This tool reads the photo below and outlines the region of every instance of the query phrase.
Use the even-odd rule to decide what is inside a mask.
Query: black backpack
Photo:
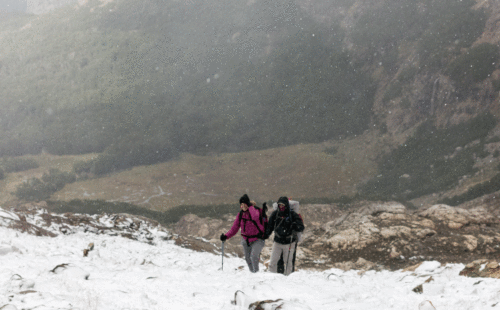
[[[275,235],[279,238],[292,238],[293,231],[291,227],[293,222],[291,212],[290,214],[284,217],[277,216],[275,223],[274,230]]]

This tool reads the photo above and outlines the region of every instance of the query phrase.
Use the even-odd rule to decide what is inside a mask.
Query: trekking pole
[[[289,275],[285,273],[287,273],[287,272],[289,261],[290,254],[292,242],[291,242],[289,246],[287,258],[285,267],[284,274]],[[289,240],[292,241],[292,239]]]
[[[223,265],[224,251],[224,240],[222,243],[222,265],[221,270],[223,270]]]

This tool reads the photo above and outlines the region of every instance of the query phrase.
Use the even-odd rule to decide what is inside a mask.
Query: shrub
[[[404,83],[408,83],[412,81],[415,77],[416,73],[417,75],[418,69],[415,67],[411,66],[406,68],[401,71],[397,78],[400,82]]]
[[[8,158],[2,158],[0,162],[0,165],[4,171],[8,173],[13,172],[17,172],[38,168],[39,166],[37,162],[33,159],[27,158],[19,158],[12,157]]]
[[[402,94],[403,84],[398,81],[394,81],[396,82],[391,83],[384,93],[383,102],[386,103],[396,98],[401,96]]]
[[[146,217],[158,221],[161,225],[166,225],[178,222],[183,215],[190,214],[194,214],[200,217],[220,218],[224,215],[231,213],[237,214],[239,208],[233,204],[209,205],[204,206],[200,205],[183,205],[172,208],[162,212],[147,209],[129,203],[119,202],[109,202],[102,200],[77,200],[66,201],[49,201],[48,205],[52,212],[63,213],[67,212],[88,214],[117,213],[127,213]]]
[[[454,81],[458,84],[460,89],[467,91],[476,83],[482,81],[488,77],[495,69],[494,63],[499,59],[499,48],[495,45],[488,43],[484,43],[470,49],[467,53],[460,56],[451,63],[449,65],[446,71]]]
[[[460,204],[491,193],[495,192],[500,190],[500,173],[497,173],[492,179],[482,183],[476,185],[467,190],[467,192],[461,195],[454,196],[450,198],[446,198],[439,201],[439,203],[443,203],[452,206],[456,206]]]
[[[419,18],[418,9],[415,1],[409,0],[389,0],[384,6],[369,10],[359,18],[353,30],[353,41],[360,46],[367,47],[372,50],[377,50],[381,49],[386,50],[394,47],[401,40],[406,37],[411,37],[420,32],[422,23],[417,22]],[[390,6],[390,10],[386,9]]]
[[[404,109],[410,109],[411,107],[411,102],[409,98],[408,97],[404,97],[401,101],[400,106]]]
[[[334,155],[338,152],[338,148],[336,147],[328,147],[324,149],[323,152],[329,155]]]
[[[494,91],[499,92],[500,90],[500,80],[493,80],[492,82],[494,90]]]
[[[449,56],[450,52],[457,52],[460,48],[464,48],[468,47],[480,36],[484,29],[486,21],[486,14],[484,10],[475,10],[471,7],[476,4],[474,0],[464,0],[460,1],[450,0],[433,1],[428,4],[426,20],[422,20],[421,23],[427,23],[426,29],[420,40],[418,50],[421,60],[421,66],[441,69],[443,66],[443,59]],[[447,47],[454,47],[454,49],[447,49]]]
[[[45,200],[49,199],[54,192],[52,186],[49,184],[44,183],[44,182],[37,178],[33,178],[23,183],[17,187],[14,193],[17,198],[22,199],[29,201],[38,201]]]
[[[374,199],[410,199],[447,189],[458,182],[459,177],[475,172],[474,166],[473,153],[480,153],[484,146],[484,139],[490,130],[496,126],[496,119],[490,114],[483,114],[465,123],[453,126],[446,129],[438,129],[430,122],[423,123],[417,130],[413,136],[381,160],[378,165],[378,176],[359,187],[360,195]],[[465,149],[450,157],[459,146],[463,147],[473,141],[478,140],[482,141],[478,145]]]
[[[93,165],[93,161],[91,160],[89,161],[78,161],[73,164],[73,171],[75,174],[90,173]]]
[[[23,183],[18,186],[13,194],[19,199],[23,199],[29,201],[38,201],[45,200],[49,199],[52,194],[61,189],[67,184],[75,181],[76,177],[74,173],[62,172],[57,169],[50,169],[49,173],[44,173],[41,179],[33,178]]]
[[[48,184],[50,184],[54,188],[54,192],[59,190],[63,188],[66,184],[75,182],[76,181],[76,177],[74,173],[68,172],[63,172],[57,169],[52,168],[54,169],[50,169],[48,175],[46,172],[42,177],[42,181]]]

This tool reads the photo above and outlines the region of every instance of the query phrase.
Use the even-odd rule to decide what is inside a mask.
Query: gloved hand
[[[220,239],[222,242],[226,241],[227,240],[227,236],[225,234],[221,234]]]

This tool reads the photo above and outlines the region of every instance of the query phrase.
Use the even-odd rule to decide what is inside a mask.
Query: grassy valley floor
[[[375,158],[387,147],[383,138],[376,137],[374,133],[367,134],[346,141],[332,141],[316,144],[304,144],[286,147],[239,153],[214,154],[205,156],[182,154],[178,159],[164,163],[148,166],[142,166],[101,177],[68,184],[61,190],[52,195],[51,200],[94,199],[127,202],[158,211],[181,205],[202,205],[234,203],[243,193],[247,193],[259,203],[268,200],[274,200],[283,195],[298,198],[335,198],[341,195],[352,195],[357,184],[373,176],[376,172]],[[44,154],[33,157],[40,164],[39,168],[17,173],[8,174],[6,179],[0,182],[1,189],[0,204],[15,199],[12,193],[21,182],[33,177],[39,177],[50,168],[57,168],[63,171],[71,171],[73,161],[88,160],[96,154],[81,156],[55,156]]]

